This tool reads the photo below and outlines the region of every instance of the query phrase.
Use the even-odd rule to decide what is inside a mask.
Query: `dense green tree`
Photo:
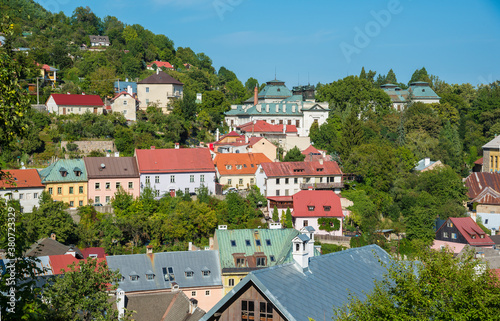
[[[285,156],[283,161],[286,162],[297,162],[304,161],[306,155],[302,154],[300,150],[297,146],[294,146],[293,148],[289,150]]]
[[[348,159],[354,147],[358,146],[364,142],[364,133],[362,129],[361,123],[356,114],[353,110],[343,124],[339,142],[339,146],[338,149],[340,153],[343,160]]]
[[[391,69],[390,69],[385,78],[385,83],[392,84],[398,84],[396,76],[393,70]]]
[[[287,208],[286,212],[285,213],[285,220],[286,228],[293,228],[293,219],[291,213],[290,208]]]
[[[259,85],[257,79],[250,77],[245,83],[245,88],[253,93],[255,87],[259,87]]]
[[[432,82],[424,66],[420,69],[418,69],[413,73],[411,78],[407,85],[409,85],[414,82],[421,81],[426,82],[430,85],[432,85]]]
[[[272,218],[274,222],[278,222],[280,221],[279,218],[279,214],[277,206],[275,205],[273,209],[273,211]]]

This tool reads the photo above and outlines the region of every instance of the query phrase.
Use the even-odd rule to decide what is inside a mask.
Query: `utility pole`
[[[37,85],[37,105],[39,105],[39,85],[38,83],[39,77],[36,77]]]

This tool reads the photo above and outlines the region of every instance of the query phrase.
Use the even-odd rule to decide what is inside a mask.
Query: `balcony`
[[[300,189],[305,190],[312,188],[310,189],[328,189],[343,188],[345,184],[341,183],[330,182],[326,183],[317,183],[311,182],[309,183],[301,183],[300,185]]]

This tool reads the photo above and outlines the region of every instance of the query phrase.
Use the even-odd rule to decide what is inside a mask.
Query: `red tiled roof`
[[[262,153],[223,153],[217,155],[214,160],[214,163],[217,168],[220,175],[247,175],[255,173],[259,164],[272,161]],[[237,169],[237,165],[241,165],[241,169]],[[226,167],[227,165],[231,166],[231,170]]]
[[[53,275],[59,274],[63,274],[63,268],[65,272],[71,271],[72,270],[68,266],[74,263],[75,267],[78,267],[78,265],[81,260],[78,259],[74,257],[70,254],[67,254],[63,255],[53,255],[49,256],[50,266],[51,264]],[[107,262],[105,258],[98,258],[97,261],[98,264],[101,264],[101,262],[105,262],[107,265]]]
[[[309,147],[302,151],[300,152],[305,155],[309,155],[310,153],[322,155],[320,151],[313,146],[311,144]]]
[[[268,196],[267,199],[270,200],[280,202],[292,202],[293,200],[293,196]]]
[[[498,192],[500,192],[500,173],[480,172],[474,172],[469,175],[466,179],[465,184],[468,190],[467,196],[471,199],[475,198],[482,192],[484,188],[489,187]]]
[[[0,188],[5,188],[7,189],[12,188],[16,189],[21,188],[26,188],[43,187],[45,186],[41,183],[41,179],[36,169],[15,169],[11,170],[3,170],[7,173],[10,173],[13,182],[17,183],[15,186],[11,184],[6,180],[0,180]]]
[[[248,142],[250,146],[254,145],[255,144],[261,140],[266,138],[262,137],[257,137],[251,136],[253,137],[250,137]]]
[[[481,157],[481,158],[475,161],[474,164],[481,165],[483,165],[483,157]]]
[[[320,161],[316,162],[278,162],[262,163],[261,165],[267,177],[274,177],[297,176],[323,176],[342,175],[342,172],[339,167],[337,163],[333,161],[324,161],[322,165]]]
[[[234,131],[232,131],[220,137],[220,139],[213,144],[229,144],[227,143],[222,143],[221,141],[228,137],[237,137],[237,140],[245,141],[245,136],[239,134]]]
[[[475,223],[471,217],[461,217],[459,218],[449,218],[469,244],[472,246],[492,246],[495,244],[485,232]],[[472,235],[476,235],[473,240]],[[483,234],[484,238],[479,237]]]
[[[52,96],[57,105],[70,106],[90,106],[103,107],[104,105],[99,95],[84,95],[62,94],[52,94]]]
[[[128,95],[137,101],[137,98],[136,98],[128,93],[129,92],[123,91],[121,92],[116,94],[110,101],[112,102],[118,98],[119,97],[123,95]]]
[[[215,168],[208,148],[183,148],[181,149],[154,149],[144,150],[136,149],[136,154],[140,173],[150,173],[199,172],[215,172]]]
[[[152,67],[154,63],[155,64],[156,64],[158,68],[164,67],[168,69],[174,69],[174,67],[168,62],[158,61],[154,61],[147,65],[147,67]]]
[[[84,258],[88,258],[91,255],[97,255],[97,258],[105,258],[106,256],[104,248],[100,247],[92,247],[90,248],[82,249],[80,250],[83,255]]]
[[[283,132],[283,125],[275,124],[270,124],[265,121],[261,120],[257,120],[255,124],[251,122],[246,123],[237,127],[240,131],[244,132],[248,132],[261,133],[261,132],[270,133]],[[285,128],[286,133],[298,133],[297,129],[295,125],[286,125],[286,130]]]
[[[293,194],[293,208],[292,217],[344,217],[341,206],[340,197],[330,190],[303,190]],[[330,207],[330,211],[324,209]],[[308,209],[312,207],[312,211]]]

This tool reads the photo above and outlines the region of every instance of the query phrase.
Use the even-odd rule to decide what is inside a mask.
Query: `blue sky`
[[[119,20],[127,24],[139,24],[157,34],[164,34],[174,41],[175,46],[190,47],[196,52],[203,52],[212,58],[215,69],[224,66],[233,71],[243,83],[250,77],[258,78],[259,83],[274,79],[275,69],[278,79],[286,81],[289,88],[298,84],[328,83],[353,74],[358,75],[362,67],[385,74],[392,68],[400,82],[408,82],[413,72],[424,65],[428,72],[449,83],[487,83],[500,79],[500,0],[479,0],[475,1],[455,0],[430,1],[422,0],[359,0],[273,1],[251,0],[101,0],[97,1],[37,0],[41,5],[52,11],[61,11],[70,16],[77,6],[89,6],[95,14],[102,18],[108,15],[116,16]]]

